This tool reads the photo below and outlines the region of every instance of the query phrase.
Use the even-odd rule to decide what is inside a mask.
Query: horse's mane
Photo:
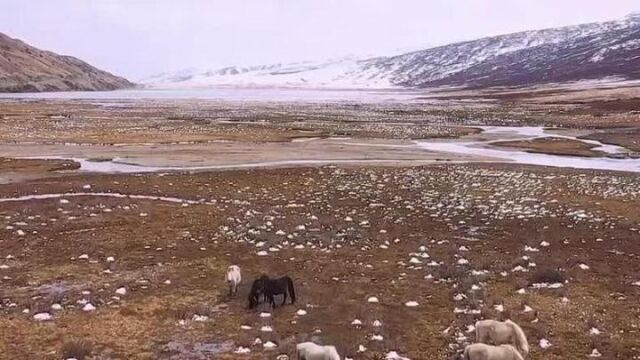
[[[524,332],[520,326],[514,322],[510,320],[506,320],[505,323],[513,329],[516,335],[516,340],[518,347],[519,351],[520,351],[526,355],[529,351],[529,347],[528,342],[526,336]]]

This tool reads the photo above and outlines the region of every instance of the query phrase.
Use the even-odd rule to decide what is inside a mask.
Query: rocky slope
[[[201,87],[225,85],[240,86],[294,86],[350,88],[421,87],[452,86],[473,87],[504,86],[517,86],[608,78],[629,79],[640,79],[640,14],[632,14],[622,20],[516,33],[457,43],[391,57],[382,57],[362,60],[346,59],[315,63],[282,64],[248,67],[229,67],[211,70],[185,70],[178,73],[161,74],[142,81],[147,84],[158,87]]]
[[[19,40],[0,33],[0,92],[32,92],[49,91],[94,90],[111,90],[132,87],[132,83],[123,78],[115,76],[105,71],[100,70],[74,57],[60,55],[33,47]]]

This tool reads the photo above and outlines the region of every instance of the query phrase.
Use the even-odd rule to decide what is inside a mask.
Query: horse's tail
[[[527,339],[525,334],[521,327],[511,320],[506,320],[506,324],[512,328],[516,336],[516,343],[518,349],[522,354],[525,358],[527,356],[529,351],[529,347]]]
[[[289,294],[291,298],[291,302],[292,304],[295,303],[296,298],[294,286],[293,282],[291,278],[287,276],[286,278],[288,289]]]

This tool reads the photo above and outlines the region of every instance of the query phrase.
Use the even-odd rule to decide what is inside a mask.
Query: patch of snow
[[[250,349],[245,347],[239,346],[235,351],[236,354],[247,354],[251,352],[251,350]]]
[[[553,284],[545,283],[535,283],[530,286],[536,289],[546,289],[544,288],[552,289],[556,289],[560,288],[564,286],[564,284],[560,283],[551,283]]]
[[[208,316],[204,315],[194,314],[192,318],[193,321],[200,322],[204,322],[208,320],[209,318]]]

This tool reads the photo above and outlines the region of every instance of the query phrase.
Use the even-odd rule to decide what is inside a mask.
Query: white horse
[[[513,345],[505,344],[496,346],[479,343],[475,343],[466,347],[464,351],[463,358],[465,360],[524,360],[524,358]]]
[[[480,343],[497,345],[508,344],[515,346],[521,354],[525,357],[529,354],[529,346],[524,332],[517,324],[510,320],[502,322],[494,320],[482,320],[475,323],[476,331],[476,342]]]
[[[226,275],[226,280],[229,286],[229,296],[237,295],[238,287],[241,281],[241,270],[239,266],[235,265],[228,266],[228,269]]]
[[[326,346],[318,345],[312,342],[305,342],[296,345],[297,360],[340,360],[340,357],[335,347],[333,346]]]

